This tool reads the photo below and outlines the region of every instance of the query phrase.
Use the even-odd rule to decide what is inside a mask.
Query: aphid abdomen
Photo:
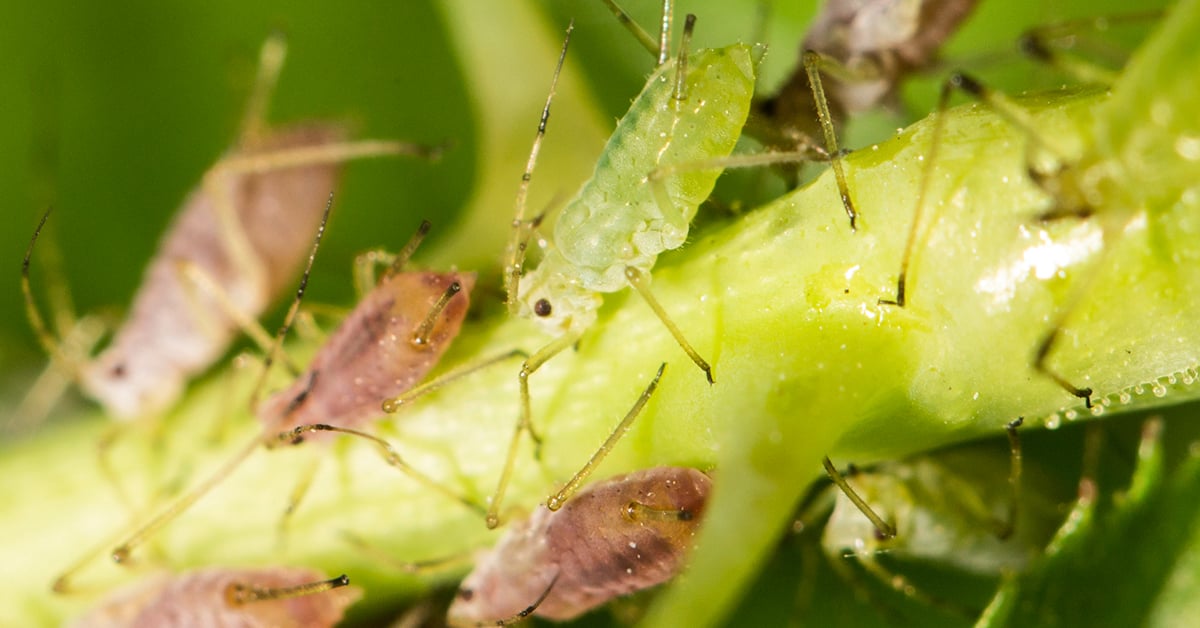
[[[713,188],[722,168],[686,169],[690,165],[731,154],[748,115],[755,82],[756,48],[741,44],[719,49],[702,50],[689,57],[683,100],[675,100],[676,61],[666,63],[653,74],[611,137],[593,175],[559,217],[555,227],[555,243],[565,259],[575,265],[586,289],[611,293],[627,286],[623,268],[628,265],[648,272],[661,252],[679,247],[685,242],[689,222]],[[685,170],[668,174],[663,180],[671,206],[665,210],[657,201],[648,177],[659,168],[681,165]]]
[[[119,417],[128,418],[161,412],[177,398],[186,380],[204,370],[224,353],[237,328],[215,297],[186,282],[180,264],[190,264],[223,289],[233,305],[253,319],[288,286],[308,250],[340,168],[335,164],[320,164],[249,174],[229,174],[221,179],[222,191],[229,194],[242,232],[257,263],[257,268],[239,268],[223,231],[209,189],[195,189],[169,228],[149,266],[126,319],[107,349],[84,368],[81,380],[86,390]],[[274,133],[252,148],[234,154],[239,159],[263,151],[323,145],[344,140],[344,133],[333,125],[310,125]]]
[[[381,401],[400,395],[422,381],[439,360],[460,330],[469,306],[469,293],[476,281],[473,273],[402,272],[385,277],[341,324],[314,358],[306,372],[290,387],[267,399],[257,413],[268,429],[282,431],[304,424],[321,423],[354,429],[382,415]],[[439,315],[427,341],[417,346],[413,341],[415,331],[437,301],[456,280],[461,286],[461,291],[451,298]],[[328,434],[313,434],[310,439],[333,438]]]
[[[560,571],[557,583],[534,614],[553,620],[569,620],[616,598],[663,583],[677,574],[691,549],[711,485],[709,477],[690,467],[659,467],[620,476],[592,485],[567,502],[547,527],[548,554],[557,558]],[[629,503],[637,503],[664,513],[688,512],[688,519],[645,520],[631,517],[625,509]]]
[[[222,626],[267,627],[333,626],[341,620],[345,609],[361,596],[361,591],[352,587],[342,587],[306,596],[231,605],[226,594],[230,585],[244,585],[262,588],[286,588],[313,582],[324,577],[314,569],[288,568],[233,569],[208,568],[178,576],[160,575],[148,578],[111,596],[100,606],[78,620],[72,625],[89,628],[104,627],[205,628]]]

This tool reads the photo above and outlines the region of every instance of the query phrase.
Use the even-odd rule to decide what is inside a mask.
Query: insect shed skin
[[[240,230],[255,256],[256,270],[239,267],[222,230],[212,194],[202,187],[193,192],[169,228],[146,271],[127,318],[110,345],[81,371],[81,382],[86,392],[121,419],[161,413],[179,396],[186,381],[218,359],[232,340],[237,326],[213,296],[187,284],[180,271],[180,263],[191,263],[225,291],[234,307],[254,318],[289,287],[311,244],[311,234],[317,230],[329,191],[337,186],[338,168],[327,163],[254,174],[230,173],[217,182],[234,204]],[[238,151],[238,159],[288,149],[321,146],[345,142],[345,133],[338,126],[313,123],[272,132],[251,151]]]
[[[189,196],[164,235],[136,293],[128,316],[106,349],[90,361],[64,354],[38,313],[29,284],[28,274],[32,243],[21,270],[29,320],[49,354],[76,379],[84,392],[104,406],[115,419],[131,419],[161,415],[178,399],[187,381],[206,369],[224,353],[239,326],[249,326],[286,288],[305,258],[313,232],[320,224],[326,199],[337,184],[342,161],[392,155],[436,156],[440,150],[392,140],[349,140],[341,124],[317,121],[273,128],[265,121],[269,101],[286,57],[286,42],[277,34],[268,38],[261,48],[258,73],[235,145],[204,174],[201,184]]]
[[[385,275],[373,291],[367,294],[322,347],[306,371],[288,388],[273,395],[261,404],[256,413],[269,432],[283,431],[307,424],[323,423],[352,429],[383,415],[380,401],[398,396],[420,383],[441,358],[461,329],[470,304],[469,295],[475,284],[475,273],[441,273],[409,271]],[[418,345],[413,340],[414,332],[434,308],[438,300],[456,281],[461,288],[438,315],[427,339]],[[314,435],[308,438],[330,438],[334,435]]]
[[[345,585],[345,578],[319,582],[324,576],[312,569],[288,567],[269,567],[249,569],[206,568],[180,575],[156,574],[111,594],[100,605],[70,624],[74,628],[206,628],[229,627],[254,628],[265,627],[331,627],[341,621],[346,608],[361,597],[361,589]],[[238,591],[250,592],[310,586],[316,591],[294,593],[284,596],[239,600]]]
[[[762,48],[736,44],[725,48],[702,50],[688,56],[684,92],[688,97],[681,101],[674,98],[678,61],[673,59],[658,67],[617,127],[606,146],[592,176],[558,217],[554,229],[554,246],[536,268],[521,277],[518,290],[518,315],[537,321],[548,334],[582,333],[593,324],[602,299],[598,293],[619,291],[629,286],[626,267],[648,274],[660,253],[684,245],[692,218],[713,189],[722,168],[673,172],[661,179],[671,207],[661,207],[647,178],[662,167],[691,164],[731,154],[747,118]],[[552,305],[550,316],[539,315],[537,304],[544,299]]]
[[[530,518],[513,524],[498,544],[477,562],[475,570],[464,580],[447,616],[452,625],[492,624],[519,616],[544,597],[529,614],[560,621],[572,619],[612,599],[660,584],[677,574],[691,549],[711,487],[711,478],[696,469],[681,467],[658,467],[612,478],[586,487],[555,513],[540,505]],[[637,512],[635,503],[651,511],[649,515]]]

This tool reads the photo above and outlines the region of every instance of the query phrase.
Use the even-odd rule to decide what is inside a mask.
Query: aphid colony
[[[665,7],[656,68],[606,148],[594,175],[556,218],[553,241],[534,270],[522,274],[524,256],[543,217],[528,218],[524,200],[551,109],[548,98],[518,196],[517,211],[503,273],[510,313],[536,321],[557,338],[530,354],[518,348],[426,380],[465,323],[476,274],[404,269],[429,227],[426,222],[400,254],[365,260],[358,273],[371,287],[292,384],[254,407],[263,430],[218,471],[124,537],[111,553],[119,563],[217,485],[256,450],[343,435],[367,440],[379,449],[388,464],[479,513],[489,527],[496,527],[522,433],[537,437],[531,416],[528,378],[546,361],[576,344],[594,323],[602,294],[632,287],[713,386],[715,368],[692,346],[649,290],[650,272],[659,254],[683,245],[694,214],[725,168],[799,161],[811,157],[831,162],[852,228],[858,215],[843,168],[819,74],[833,62],[806,53],[803,63],[826,145],[792,153],[745,156],[731,154],[751,109],[759,51],[747,44],[696,51],[687,49],[696,18],[688,16],[677,56],[667,53],[672,19]],[[333,129],[314,134],[269,134],[261,129],[262,106],[283,56],[280,42],[264,45],[262,77],[236,152],[213,168],[168,235],[125,324],[103,355],[85,365],[60,351],[37,311],[28,279],[29,253],[23,267],[29,316],[52,356],[63,362],[89,392],[120,416],[165,412],[187,379],[219,357],[238,327],[264,341],[268,369],[298,309],[332,205],[333,164],[350,158],[420,151],[395,142],[346,142]],[[527,517],[513,523],[463,582],[448,613],[451,623],[499,626],[535,615],[555,620],[569,619],[618,597],[665,582],[681,571],[720,471],[661,466],[582,485],[632,425],[664,376],[665,363],[603,445],[572,479]],[[368,430],[370,421],[460,377],[523,356],[515,427],[495,492],[487,505],[409,465],[389,442]],[[309,570],[283,568],[244,571],[213,569],[157,580],[116,595],[79,625],[222,625],[332,625],[354,598],[345,576],[327,581]],[[916,515],[952,520],[953,514],[924,515],[921,502],[895,492],[863,500],[826,458],[826,471],[857,510],[851,515],[839,504],[826,532],[830,549],[900,535],[919,551],[945,539],[922,537]],[[272,218],[256,216],[253,208],[298,202],[255,200],[239,192],[242,177],[260,177],[262,189],[284,175],[304,180],[295,198],[324,209],[286,235],[287,252],[257,235]],[[253,321],[283,289],[308,250],[308,264],[291,310],[273,342]],[[1012,423],[1012,503],[1006,517],[988,518],[971,542],[1011,535],[1018,495],[1020,458],[1015,431]],[[973,3],[959,2],[931,42],[898,42],[921,49],[911,66],[924,64]],[[895,87],[886,62],[873,97],[835,96],[841,114],[872,103]],[[956,81],[1020,124],[1020,111],[961,76]],[[1089,396],[1043,366],[1058,327],[1053,329],[1033,363],[1078,397]],[[178,340],[176,355],[143,355],[149,334]],[[1071,217],[1100,210],[1062,193],[1054,211]],[[891,475],[913,483],[934,482],[913,467]],[[892,514],[880,516],[871,506],[890,497]],[[895,305],[905,304],[905,271],[901,270]],[[798,143],[797,130],[781,125],[781,136]],[[1001,546],[994,564],[1017,557]],[[212,248],[200,252],[179,250],[199,243]],[[649,148],[630,139],[656,138]],[[377,281],[373,265],[387,266]],[[554,82],[568,49],[565,41]]]

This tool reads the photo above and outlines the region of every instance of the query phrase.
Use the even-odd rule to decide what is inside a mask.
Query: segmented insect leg
[[[506,301],[510,314],[517,315],[519,306],[518,297],[518,288],[530,233],[535,225],[525,219],[528,193],[533,172],[545,133],[550,114],[552,101],[556,93],[558,81],[565,59],[574,26],[573,21],[568,25],[560,54],[554,71],[550,88],[539,122],[535,138],[518,190],[516,201],[516,213],[512,225],[513,230],[506,248],[506,260],[504,272],[504,281]]]
[[[998,522],[997,538],[1004,539],[1011,537],[1016,528],[1019,512],[1019,505],[1021,497],[1021,482],[1023,467],[1023,461],[1021,444],[1018,429],[1023,423],[1023,418],[1019,417],[1005,426],[1010,448],[1010,475],[1009,479],[1010,493],[1010,499],[1007,516],[1005,521]]]
[[[628,30],[649,53],[657,58],[661,50],[661,42],[656,42],[647,31],[646,31],[638,24],[613,0],[601,0],[610,10],[619,23]],[[664,4],[664,14],[667,12],[669,1]]]
[[[918,186],[917,200],[912,221],[906,240],[897,281],[895,300],[879,299],[878,303],[882,305],[894,305],[903,307],[907,304],[908,273],[919,242],[924,243],[924,235],[928,230],[922,230],[923,218],[927,201],[928,192],[936,166],[941,137],[944,130],[944,114],[949,102],[952,86],[950,82],[945,82],[940,91],[937,107],[932,115],[934,120],[929,152]]]
[[[979,609],[965,607],[946,599],[931,594],[914,585],[908,578],[886,568],[877,561],[874,555],[868,554],[856,555],[859,563],[865,571],[893,590],[924,605],[943,609],[967,619],[974,620],[979,614]]]
[[[596,450],[588,461],[563,486],[558,492],[548,498],[546,505],[550,511],[556,511],[562,507],[578,489],[616,444],[628,431],[656,389],[666,367],[666,363],[662,363],[654,377],[624,417],[600,447]]]
[[[1025,55],[1036,61],[1053,67],[1073,77],[1081,82],[1112,86],[1119,74],[1092,62],[1064,53],[1069,49],[1079,46],[1081,32],[1102,32],[1116,25],[1124,25],[1158,21],[1165,15],[1161,9],[1108,16],[1095,16],[1045,25],[1027,30],[1018,41],[1018,49]],[[1106,55],[1112,57],[1118,57],[1123,61],[1129,53],[1122,50]]]
[[[256,436],[214,473],[168,507],[153,517],[113,549],[110,556],[118,564],[125,563],[129,560],[133,551],[148,540],[157,532],[208,493],[236,469],[267,440],[264,436]]]
[[[528,382],[530,376],[546,362],[562,351],[572,346],[580,339],[582,332],[577,331],[563,335],[541,348],[525,360],[518,376],[520,392],[520,415],[509,444],[504,465],[485,518],[487,527],[492,530],[500,524],[500,506],[504,498],[516,460],[521,434],[528,432],[536,447],[540,449],[541,439],[533,427],[531,419],[531,400]]]
[[[1058,195],[1056,173],[1043,173],[1032,165],[1038,151],[1043,151],[1054,157],[1060,164],[1067,162],[1066,151],[1049,143],[1039,135],[1029,114],[1002,94],[985,86],[974,78],[962,73],[953,73],[943,87],[933,133],[934,144],[930,150],[930,159],[922,176],[917,208],[906,245],[897,287],[896,301],[881,300],[880,303],[906,305],[911,259],[930,235],[931,228],[921,229],[921,222],[935,222],[934,217],[923,221],[922,216],[928,187],[932,178],[930,171],[937,166],[934,161],[950,90],[958,90],[987,105],[1008,122],[1025,133],[1028,140],[1026,147],[1026,160],[1031,179],[1057,200],[1058,205],[1038,218],[1045,220],[1067,218],[1088,218],[1095,211],[1077,196],[1067,199]],[[1085,401],[1086,407],[1091,408],[1092,388],[1078,387],[1047,365],[1049,355],[1068,318],[1091,288],[1106,257],[1112,240],[1119,232],[1122,225],[1114,223],[1115,217],[1102,219],[1104,242],[1098,257],[1072,286],[1068,298],[1035,351],[1033,363],[1035,370],[1050,378],[1069,393]]]
[[[303,441],[304,435],[313,432],[331,432],[349,435],[371,441],[377,446],[386,462],[427,487],[445,495],[482,515],[487,511],[481,504],[448,487],[413,467],[404,460],[390,443],[374,435],[355,429],[323,424],[305,424],[278,434],[268,440],[269,446],[277,446],[283,444],[298,444]]]
[[[302,301],[310,277],[313,264],[327,225],[333,202],[333,194],[331,191],[324,211],[298,287],[294,298],[275,336],[274,342],[270,344],[264,357],[263,366],[253,390],[250,402],[250,408],[255,408],[265,384],[267,376],[276,356],[280,351],[283,340],[291,326]]]
[[[851,231],[856,231],[857,213],[850,194],[842,160],[842,154],[839,148],[832,117],[820,77],[821,70],[830,66],[831,62],[817,52],[809,50],[803,54],[803,64],[811,86],[826,147],[832,169],[834,173],[842,203],[850,222]]]
[[[832,481],[871,522],[875,527],[878,535],[883,539],[890,539],[895,537],[896,531],[894,526],[883,520],[850,485],[846,479],[836,468],[827,456],[823,458],[823,467]]]
[[[377,249],[358,255],[355,260],[353,270],[356,288],[359,298],[368,293],[377,285],[380,278],[375,277],[376,266],[381,265],[388,267],[383,276],[388,277],[402,271],[431,229],[431,223],[427,220],[423,220],[417,230],[401,250],[394,254],[382,249]]]
[[[231,606],[238,606],[256,602],[294,598],[317,594],[349,585],[350,581],[346,574],[331,579],[288,587],[262,588],[246,583],[232,583],[227,586],[224,592],[224,598],[226,603]]]
[[[649,281],[644,273],[633,267],[625,267],[625,275],[627,280],[648,305],[688,356],[705,374],[707,381],[711,384],[715,383],[712,367],[689,343],[661,305],[653,295],[649,287]]]
[[[437,390],[454,381],[493,365],[515,358],[528,359],[528,353],[520,349],[514,349],[499,355],[476,361],[448,372],[412,388],[400,395],[383,401],[381,405],[383,412],[390,414],[396,412],[419,397]]]
[[[492,621],[479,622],[474,625],[478,626],[505,626],[519,622],[530,617],[543,602],[547,599],[562,573],[558,572],[543,592],[532,604],[521,611],[508,617]]]

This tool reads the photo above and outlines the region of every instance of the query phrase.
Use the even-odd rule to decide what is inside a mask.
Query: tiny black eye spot
[[[540,317],[548,317],[552,312],[552,307],[550,303],[547,299],[544,298],[537,301],[534,306],[534,313]]]
[[[118,363],[110,369],[110,376],[117,378],[123,378],[126,376],[127,372],[126,366],[122,363]]]
[[[464,601],[470,601],[473,597],[474,593],[472,589],[461,589],[458,593],[458,597]]]

